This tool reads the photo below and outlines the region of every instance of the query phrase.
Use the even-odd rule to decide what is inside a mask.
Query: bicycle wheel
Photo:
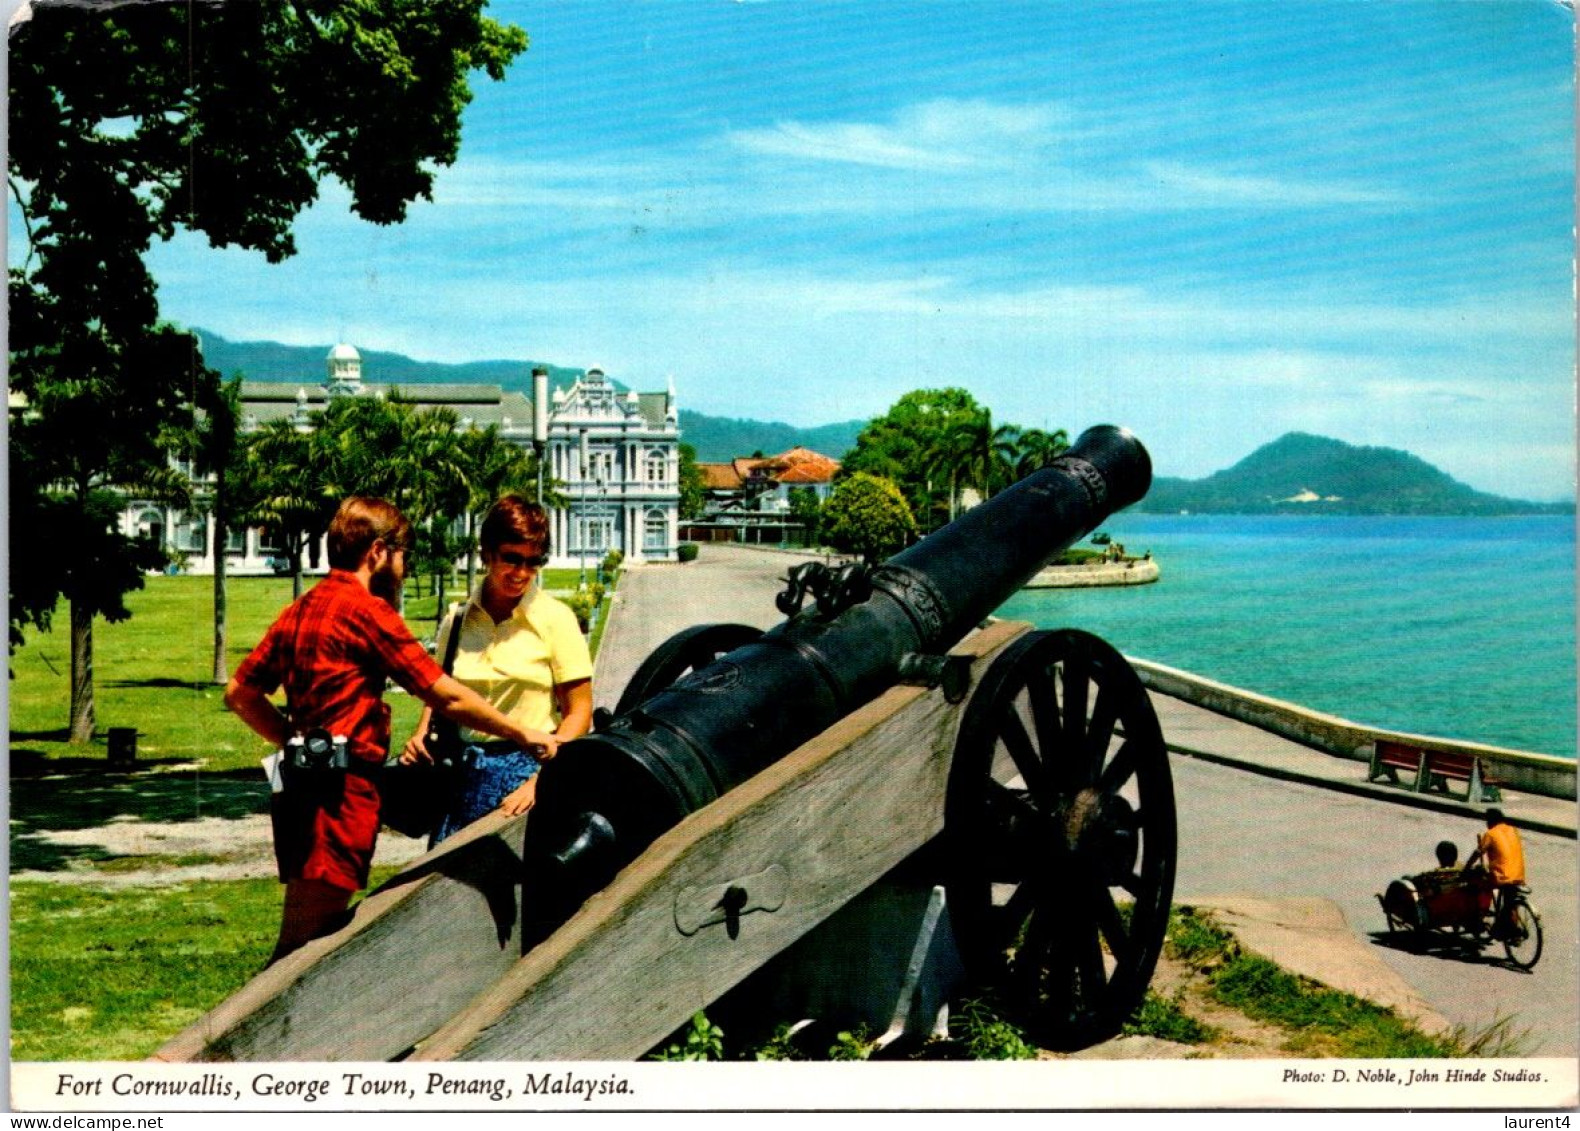
[[[1543,938],[1540,916],[1524,899],[1515,901],[1510,917],[1512,931],[1502,942],[1509,961],[1519,969],[1530,970],[1537,962],[1542,952]]]

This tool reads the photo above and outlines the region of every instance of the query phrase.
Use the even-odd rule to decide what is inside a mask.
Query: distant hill
[[[680,413],[681,439],[696,450],[699,461],[722,462],[759,451],[769,456],[801,445],[840,460],[854,445],[865,419],[804,429],[784,423],[710,416],[683,408]],[[357,347],[363,358],[365,377],[371,382],[395,384],[460,383],[492,384],[531,396],[531,368],[540,364],[549,370],[552,388],[568,388],[586,370],[527,360],[489,360],[455,364],[418,361],[400,354]],[[310,383],[323,380],[329,346],[293,346],[269,341],[233,342],[211,331],[199,330],[206,363],[227,377],[239,374],[250,380]],[[610,375],[618,388],[627,387]]]
[[[453,364],[415,360],[400,354],[357,347],[364,361],[364,375],[370,382],[394,384],[444,383],[493,384],[531,396],[531,368],[541,364],[548,368],[553,388],[567,387],[586,371],[534,361],[490,360]],[[296,346],[267,341],[233,342],[207,330],[198,329],[206,364],[228,378],[238,373],[249,380],[291,382],[322,382],[326,373],[326,357],[332,345]]]
[[[1150,493],[1136,509],[1152,513],[1333,514],[1394,514],[1493,515],[1574,512],[1573,503],[1534,503],[1478,492],[1408,452],[1390,448],[1355,446],[1333,439],[1293,431],[1262,447],[1233,466],[1198,480],[1163,477],[1155,479]]]
[[[841,460],[854,446],[858,435],[868,422],[864,419],[805,428],[782,423],[709,416],[682,408],[680,414],[682,438],[696,449],[698,461],[707,462],[723,462],[739,456],[750,456],[759,450],[765,455],[775,455],[798,445]]]

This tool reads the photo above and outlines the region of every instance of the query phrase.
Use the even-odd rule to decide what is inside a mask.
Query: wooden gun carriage
[[[429,852],[360,903],[350,925],[275,964],[157,1053],[157,1060],[444,1060],[635,1059],[905,861],[923,859],[944,890],[954,937],[969,977],[1002,990],[1035,1040],[1049,1047],[1080,1047],[1114,1033],[1141,1000],[1160,952],[1174,881],[1175,815],[1166,748],[1144,687],[1116,650],[1080,630],[1037,631],[989,616],[1053,556],[1147,492],[1152,474],[1146,450],[1124,430],[1102,425],[1085,433],[1068,453],[877,567],[793,568],[777,604],[788,620],[766,633],[740,625],[699,625],[668,640],[639,667],[612,715],[546,766],[531,818],[491,815]]]

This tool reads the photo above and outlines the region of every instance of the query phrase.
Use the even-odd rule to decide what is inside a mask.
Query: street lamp
[[[589,437],[587,428],[581,428],[579,432],[579,490],[581,505],[580,527],[578,531],[578,538],[580,554],[580,568],[579,587],[586,585],[586,553],[588,537],[590,531],[589,518],[587,510],[587,482],[589,470]]]
[[[544,465],[548,435],[548,370],[544,367],[534,367],[532,372],[533,390],[533,443],[537,458],[537,502],[541,507],[544,503]]]

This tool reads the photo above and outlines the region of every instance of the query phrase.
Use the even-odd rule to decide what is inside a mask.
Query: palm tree
[[[465,541],[467,591],[471,592],[476,583],[476,531],[479,518],[503,494],[514,491],[529,495],[536,495],[537,457],[518,445],[503,438],[495,425],[463,434],[460,440],[469,495],[466,508]]]
[[[1013,424],[994,427],[990,410],[983,409],[981,413],[958,423],[950,429],[944,455],[953,473],[952,488],[955,479],[977,485],[984,499],[995,493],[996,484],[1012,479],[1018,430]]]
[[[293,599],[302,596],[301,554],[326,528],[338,500],[330,471],[330,454],[318,432],[303,429],[287,418],[268,421],[245,444],[245,478],[256,498],[256,518],[276,531],[291,565]]]
[[[1067,433],[1063,428],[1050,432],[1035,428],[1024,430],[1017,439],[1014,466],[1016,478],[1022,478],[1048,466],[1070,447]]]
[[[197,505],[208,512],[214,523],[213,617],[214,625],[211,681],[220,685],[228,679],[227,650],[228,568],[226,548],[231,530],[257,522],[260,501],[246,472],[245,443],[240,433],[241,413],[241,380],[221,381],[215,373],[200,390],[191,446],[194,478],[211,484],[196,500]]]

